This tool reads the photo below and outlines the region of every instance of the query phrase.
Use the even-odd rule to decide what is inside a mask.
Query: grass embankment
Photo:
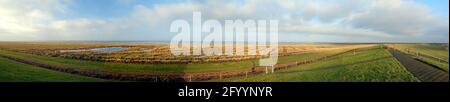
[[[408,54],[412,54],[417,53],[417,50],[420,53],[431,55],[448,61],[449,59],[449,52],[445,47],[440,45],[426,44],[396,44],[395,47],[399,50],[406,53],[408,52],[407,49],[409,49],[410,53]],[[436,60],[431,58],[425,57],[416,57],[416,59],[421,61],[439,68],[443,70],[448,72],[449,70],[449,63],[448,63],[441,61]]]
[[[349,53],[342,55],[337,59],[314,63],[298,66],[285,70],[280,70],[272,74],[266,74],[250,75],[247,77],[239,77],[229,78],[221,80],[210,80],[213,81],[240,82],[415,82],[420,81],[415,77],[402,66],[390,53],[383,49],[376,49],[374,50],[369,50],[358,52],[353,56],[353,53]]]
[[[36,67],[31,65],[24,64],[19,62],[12,61],[4,58],[0,58],[0,82],[50,82],[48,81],[55,82],[97,82],[110,81],[108,80],[94,78],[76,75],[60,72],[55,71],[43,68]]]

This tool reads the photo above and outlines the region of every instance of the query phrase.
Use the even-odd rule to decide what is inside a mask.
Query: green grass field
[[[110,81],[108,80],[75,75],[61,72],[54,71],[25,64],[13,61],[8,60],[3,58],[0,58],[0,82],[99,82]]]
[[[408,51],[405,49],[411,49],[409,50],[413,52],[418,51],[421,53],[423,53],[438,57],[448,61],[449,59],[449,53],[447,49],[446,50],[444,46],[437,45],[427,44],[396,44],[395,47],[401,51],[406,53]],[[442,69],[443,70],[448,72],[449,70],[449,64],[444,62],[442,62],[425,57],[417,57],[416,59],[421,61],[432,65]]]
[[[388,52],[384,49],[374,49],[372,50],[365,50],[354,53],[348,53],[339,56],[335,59],[322,61],[293,67],[285,70],[278,70],[273,74],[259,74],[246,76],[212,80],[208,81],[231,82],[415,82],[420,81],[409,72]],[[108,62],[101,62],[81,60],[68,59],[56,57],[42,56],[4,50],[0,50],[0,54],[9,56],[57,65],[61,65],[84,70],[113,72],[124,73],[178,73],[176,72],[188,73],[215,72],[249,70],[253,64],[252,62],[258,62],[258,60],[248,60],[233,62],[194,64],[139,64]],[[50,81],[54,82],[67,81],[109,81],[106,80],[76,75],[54,71],[4,59],[0,59],[0,81]],[[296,55],[278,57],[278,63],[286,63],[321,57],[331,55],[350,50],[350,48],[341,49],[318,51]],[[445,56],[442,51],[429,50],[429,52],[440,52],[435,56]],[[411,47],[410,45],[405,47]]]
[[[406,70],[395,58],[391,57],[390,53],[383,49],[374,50],[358,52],[355,56],[351,53],[343,55],[337,59],[333,60],[326,61],[308,64],[295,67],[285,70],[281,70],[277,71],[273,74],[265,74],[251,75],[247,77],[239,77],[229,78],[221,80],[211,80],[209,81],[242,82],[415,82],[420,81]]]
[[[8,51],[0,50],[0,54],[2,54],[19,58],[31,59],[32,60],[51,64],[60,65],[70,66],[76,68],[87,70],[94,70],[112,72],[119,72],[124,73],[128,72],[133,73],[166,73],[181,72],[185,73],[196,72],[205,72],[226,71],[249,70],[252,66],[252,61],[259,62],[254,60],[250,60],[234,62],[215,63],[199,64],[129,64],[125,63],[103,62],[88,61],[82,60],[66,59],[62,58],[45,56],[41,56],[29,54]],[[345,51],[351,49],[340,49],[336,50],[322,51],[308,53],[297,55],[280,57],[278,61],[280,63],[291,62],[295,61],[309,58],[325,56],[334,54]]]
[[[400,50],[403,51],[405,51],[405,49],[411,49],[409,50],[414,51],[418,50],[420,52],[432,55],[437,57],[446,59],[447,61],[449,58],[449,51],[445,49],[445,47],[444,46],[428,44],[395,44],[395,47]]]

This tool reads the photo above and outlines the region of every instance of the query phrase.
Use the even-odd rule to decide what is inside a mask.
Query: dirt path
[[[410,56],[407,55],[399,51],[391,49],[389,49],[389,51],[401,64],[407,68],[407,70],[411,72],[411,73],[422,81],[425,82],[448,82],[449,80],[449,74],[446,72],[438,69],[426,64],[416,60]]]

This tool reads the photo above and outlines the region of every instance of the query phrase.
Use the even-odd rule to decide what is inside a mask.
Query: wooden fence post
[[[248,75],[248,71],[246,71],[245,73],[245,77],[246,79]]]
[[[219,73],[219,79],[221,80],[222,79],[222,75],[220,71]]]
[[[416,56],[419,57],[419,52],[420,51],[416,50]]]
[[[265,71],[267,75],[268,73],[268,68],[269,67],[265,66]]]

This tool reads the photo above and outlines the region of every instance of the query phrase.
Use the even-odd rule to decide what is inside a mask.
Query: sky
[[[198,11],[202,13],[202,20],[214,19],[219,21],[223,24],[224,20],[279,20],[279,41],[284,42],[416,42],[449,43],[449,0],[443,0],[169,0],[45,0],[0,0],[0,41],[170,41],[177,33],[170,32],[170,25],[172,21],[179,19],[191,20],[193,11]]]

